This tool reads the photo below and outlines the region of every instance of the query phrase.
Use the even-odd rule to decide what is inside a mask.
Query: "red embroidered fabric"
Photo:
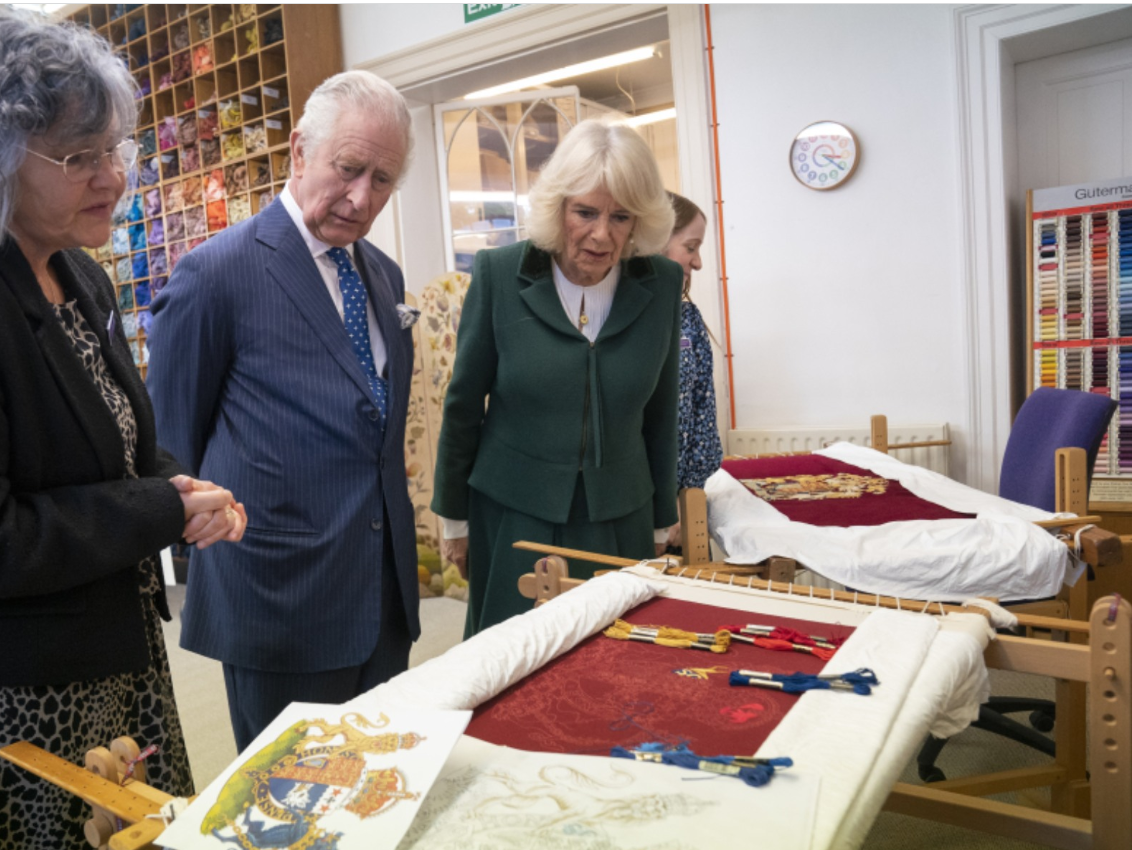
[[[607,755],[613,746],[633,747],[645,742],[683,743],[701,755],[753,754],[799,697],[761,688],[729,686],[728,672],[744,668],[776,673],[819,672],[825,663],[805,653],[771,651],[734,641],[726,654],[615,640],[598,633],[476,709],[466,733],[489,742],[531,751]],[[853,627],[818,624],[669,599],[653,599],[627,613],[622,619],[636,625],[669,626],[697,632],[714,632],[720,625],[742,623],[789,627],[805,633],[847,638]],[[864,698],[846,693],[845,698]]]
[[[873,526],[895,521],[974,518],[972,514],[959,513],[915,496],[898,482],[886,479],[888,483],[885,494],[865,493],[856,498],[814,500],[810,501],[781,499],[773,502],[773,507],[793,521],[819,526]],[[722,468],[738,480],[825,474],[845,474],[878,477],[868,470],[819,455],[781,457],[723,461]]]

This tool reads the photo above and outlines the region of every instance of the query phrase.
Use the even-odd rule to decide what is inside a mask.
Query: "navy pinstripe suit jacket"
[[[403,276],[394,262],[363,240],[355,244],[356,263],[365,283],[387,348],[388,414],[384,440],[366,379],[314,261],[281,202],[214,237],[185,256],[154,303],[148,383],[163,445],[198,476],[227,487],[246,505],[249,521],[243,541],[193,552],[183,618],[182,647],[239,666],[271,671],[312,672],[361,664],[374,652],[381,626],[383,570],[395,570],[412,638],[419,636],[418,587],[414,513],[407,491],[403,446],[413,356],[411,330],[401,330],[395,307],[404,298]],[[383,563],[386,537],[390,535],[395,564]]]

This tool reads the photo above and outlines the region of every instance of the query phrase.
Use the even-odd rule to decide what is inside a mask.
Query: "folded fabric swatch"
[[[194,145],[190,146],[186,146],[181,149],[181,171],[186,173],[199,170],[200,166],[200,156],[198,148]]]
[[[252,213],[250,199],[245,195],[241,195],[234,198],[230,196],[227,202],[228,206],[228,218],[229,224],[235,224],[251,217]]]
[[[201,161],[202,167],[207,168],[220,164],[222,158],[221,154],[220,143],[218,139],[203,139],[200,143]]]
[[[148,306],[151,300],[151,291],[149,282],[143,282],[135,285],[135,298],[137,306],[141,307]]]
[[[183,145],[188,145],[195,144],[197,140],[198,128],[197,120],[195,116],[191,114],[180,116],[177,120],[177,133],[179,142]]]
[[[266,131],[263,125],[259,124],[249,125],[244,127],[244,143],[246,151],[248,155],[259,153],[267,148],[267,142]]]
[[[202,180],[198,177],[192,177],[182,181],[183,202],[185,207],[194,206],[203,202]]]
[[[198,138],[203,139],[214,139],[218,131],[218,116],[215,109],[202,110],[197,111]]]
[[[269,45],[282,40],[283,36],[283,27],[281,18],[269,18],[264,23],[264,46]]]
[[[124,254],[130,252],[129,231],[125,228],[117,228],[112,233],[112,250],[114,254]]]
[[[190,238],[207,235],[207,223],[205,215],[205,211],[203,207],[195,207],[184,211],[186,236]]]
[[[213,62],[211,50],[209,44],[201,44],[196,47],[193,52],[193,65],[195,74],[200,74],[213,70]]]
[[[148,239],[150,246],[164,244],[164,227],[162,219],[158,218],[151,222],[148,235]]]
[[[209,203],[207,206],[208,228],[209,232],[215,232],[224,229],[228,226],[227,206],[224,200],[218,200]]]
[[[190,37],[187,22],[183,22],[174,25],[171,30],[171,38],[174,49],[181,49],[189,47]]]
[[[171,273],[174,270],[177,263],[181,259],[188,249],[187,245],[181,241],[170,246],[169,251],[169,268]]]
[[[120,311],[132,310],[134,305],[133,294],[133,288],[129,284],[119,285],[118,296],[118,305]]]
[[[183,213],[179,212],[169,214],[165,217],[166,237],[168,241],[172,242],[183,239],[185,235]]]
[[[160,160],[161,166],[162,179],[167,180],[177,177],[180,173],[179,162],[179,158],[174,152],[170,152],[159,155],[158,159]]]
[[[146,218],[152,218],[159,215],[162,210],[162,199],[160,189],[154,188],[145,192],[144,199],[144,212]]]
[[[225,177],[223,169],[215,169],[209,173],[206,179],[204,187],[204,201],[211,202],[225,198]]]
[[[150,251],[150,275],[164,275],[168,273],[168,265],[166,253],[164,249],[156,249]]]
[[[147,247],[145,229],[145,225],[141,223],[129,226],[129,233],[130,247],[132,251],[142,250]]]
[[[132,263],[132,273],[134,279],[147,278],[149,275],[148,258],[145,253],[140,253],[133,256]]]
[[[242,122],[241,113],[241,108],[239,102],[234,100],[223,101],[219,105],[219,117],[221,129],[226,130],[239,127]]]
[[[145,217],[144,208],[143,197],[141,193],[135,193],[128,199],[126,217],[128,221],[133,222],[141,221]]]
[[[225,188],[228,195],[230,196],[242,193],[248,191],[248,170],[246,164],[238,164],[240,165],[230,166],[225,169]]]
[[[172,55],[172,74],[174,83],[180,82],[192,76],[193,71],[192,56],[190,52],[186,51]]]
[[[255,187],[263,185],[270,182],[270,169],[267,160],[257,160],[248,162],[248,174],[251,186]]]
[[[159,147],[161,151],[165,151],[175,147],[178,143],[177,136],[177,124],[176,119],[172,117],[168,117],[159,123],[157,127]]]
[[[241,158],[245,153],[242,133],[238,132],[224,134],[222,138],[222,155],[224,160],[229,160]]]

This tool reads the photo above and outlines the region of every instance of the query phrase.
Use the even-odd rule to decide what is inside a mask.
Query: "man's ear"
[[[305,166],[305,162],[303,154],[304,145],[301,133],[297,130],[292,130],[289,140],[290,144],[292,164],[291,162],[292,177],[301,177]]]

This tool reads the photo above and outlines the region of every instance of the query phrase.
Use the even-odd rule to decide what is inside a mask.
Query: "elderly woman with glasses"
[[[26,740],[80,765],[86,751],[124,734],[160,749],[146,760],[148,781],[171,795],[188,795],[193,789],[159,618],[170,619],[157,553],[180,539],[201,546],[241,537],[246,518],[228,490],[184,476],[173,458],[156,445],[152,410],[115,309],[114,289],[99,265],[78,248],[103,246],[138,148],[130,137],[136,120],[133,80],[107,44],[91,32],[0,9],[0,746]],[[28,849],[82,846],[84,802],[0,760],[0,846]]]
[[[667,528],[676,521],[676,470],[681,268],[658,253],[667,245],[674,215],[652,153],[634,129],[590,119],[572,129],[546,164],[529,196],[528,242],[478,253],[459,328],[454,370],[444,406],[432,510],[445,521],[443,553],[469,575],[469,605],[466,634],[471,635],[531,606],[517,591],[517,577],[531,569],[532,555],[511,548],[520,539],[638,559],[653,557],[663,547]],[[570,575],[588,579],[595,565],[572,561]]]

